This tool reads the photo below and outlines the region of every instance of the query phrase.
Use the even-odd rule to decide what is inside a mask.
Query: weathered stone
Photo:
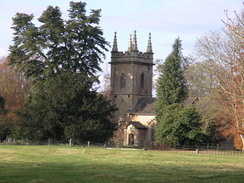
[[[153,56],[151,40],[151,36],[150,34],[147,48],[147,52],[143,53],[138,51],[137,46],[137,42],[136,33],[135,31],[133,42],[131,36],[129,43],[128,51],[124,52],[118,51],[117,40],[116,33],[115,35],[113,49],[111,53],[111,92],[110,96],[113,104],[116,104],[119,110],[114,114],[113,121],[117,122],[120,124],[124,124],[125,128],[124,133],[124,145],[142,145],[146,141],[152,141],[154,138],[154,128],[155,118],[154,105],[155,101],[152,97],[152,89],[153,63]],[[139,128],[140,125],[146,127],[144,128]],[[130,130],[134,128],[134,132]]]

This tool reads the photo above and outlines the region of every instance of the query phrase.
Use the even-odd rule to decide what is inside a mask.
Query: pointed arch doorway
[[[131,133],[129,135],[129,141],[128,145],[133,146],[134,146],[134,135],[135,134]]]

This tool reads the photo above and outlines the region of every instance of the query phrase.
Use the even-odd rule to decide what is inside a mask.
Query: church
[[[154,141],[155,137],[154,128],[155,130],[155,118],[156,116],[154,108],[155,106],[155,98],[152,97],[152,89],[153,65],[153,55],[151,39],[151,34],[149,33],[148,43],[146,52],[140,52],[137,47],[137,39],[136,32],[135,30],[134,35],[130,35],[129,41],[128,50],[124,52],[118,50],[117,37],[116,32],[115,32],[112,50],[111,53],[111,91],[110,95],[112,103],[118,107],[118,111],[114,115],[112,120],[122,126],[124,135],[124,140],[123,145],[138,146],[144,145],[145,142],[150,142]]]

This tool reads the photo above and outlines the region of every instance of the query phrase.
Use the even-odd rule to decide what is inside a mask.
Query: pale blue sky
[[[186,56],[192,52],[195,40],[202,35],[207,32],[216,30],[220,30],[223,26],[221,19],[225,19],[224,10],[229,10],[230,16],[233,16],[233,11],[241,12],[243,0],[150,0],[86,0],[87,6],[87,12],[91,9],[102,9],[100,26],[103,28],[105,38],[112,44],[114,31],[117,31],[118,41],[118,46],[120,51],[127,51],[129,36],[134,30],[137,30],[138,46],[139,50],[143,52],[146,51],[148,37],[148,33],[152,32],[152,40],[154,55],[154,59],[164,59],[170,52],[175,38],[179,36],[182,40],[183,48],[183,54]],[[67,9],[69,9],[69,4],[70,0],[0,0],[0,5],[1,9],[0,14],[0,56],[6,56],[8,53],[8,48],[11,43],[12,45],[12,30],[10,29],[12,22],[12,18],[17,12],[21,12],[30,14],[33,13],[37,19],[48,6],[49,5],[61,7],[60,8],[63,13],[64,18],[67,18]],[[107,58],[105,62],[110,61],[110,53],[106,52]]]

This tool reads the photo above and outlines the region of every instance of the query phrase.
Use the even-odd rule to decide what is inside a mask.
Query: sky
[[[226,16],[223,10],[228,10],[230,17],[234,17],[234,11],[240,12],[243,7],[242,2],[244,0],[86,0],[87,6],[87,12],[89,13],[90,9],[102,9],[100,25],[103,30],[105,39],[112,45],[115,30],[117,33],[118,47],[120,51],[126,51],[128,47],[129,36],[136,30],[137,34],[138,49],[142,52],[146,51],[147,44],[149,33],[152,33],[152,41],[154,56],[154,60],[159,59],[165,59],[171,51],[173,42],[178,36],[182,40],[183,54],[185,56],[189,55],[193,50],[196,39],[209,32],[221,30],[224,26],[221,20],[226,20]],[[70,0],[0,0],[0,5],[1,9],[0,14],[0,57],[9,55],[8,49],[12,42],[13,32],[11,28],[12,24],[12,17],[14,17],[17,12],[30,14],[34,14],[35,18],[39,18],[44,10],[50,5],[59,7],[63,13],[63,18],[68,19],[67,9],[69,9],[69,4]],[[110,61],[110,51],[106,52],[106,59],[103,61],[106,63]]]

